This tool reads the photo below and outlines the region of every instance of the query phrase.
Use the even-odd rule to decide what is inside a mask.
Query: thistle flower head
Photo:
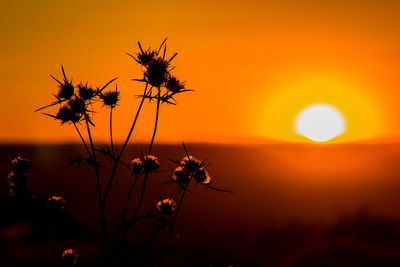
[[[150,48],[144,51],[140,51],[138,54],[137,52],[137,59],[136,61],[143,66],[147,66],[148,63],[154,58],[156,53],[152,50]]]
[[[18,156],[12,160],[11,163],[11,169],[16,173],[25,173],[29,170],[30,164],[30,160],[20,157],[22,156]]]
[[[47,201],[47,204],[50,209],[55,210],[60,210],[64,208],[64,203],[66,202],[64,198],[58,195],[54,195],[50,197],[49,197]]]
[[[84,114],[86,111],[86,106],[85,102],[82,98],[78,97],[73,97],[68,101],[68,105],[72,111],[73,111],[78,114]]]
[[[179,81],[177,78],[171,75],[169,75],[165,87],[170,91],[175,94],[181,92],[185,87],[184,83]]]
[[[78,257],[78,256],[77,252],[73,249],[69,248],[70,249],[65,249],[62,253],[61,258],[64,263],[71,265],[75,265],[77,261]]]
[[[145,173],[150,173],[154,171],[160,167],[160,164],[157,158],[158,157],[156,157],[152,155],[145,155],[142,160],[143,164],[143,168]]]
[[[211,178],[207,171],[204,167],[200,167],[193,175],[193,177],[196,181],[205,185],[207,185],[211,183]]]
[[[22,193],[26,191],[26,177],[27,177],[26,173],[21,173],[13,171],[12,171],[8,174],[9,194],[11,196],[13,196],[17,194]]]
[[[116,106],[119,100],[119,98],[120,92],[116,89],[112,91],[108,91],[106,92],[101,94],[100,97],[103,101],[104,106],[107,106],[113,108]]]
[[[167,80],[168,76],[168,72],[169,62],[166,60],[160,57],[156,57],[156,58],[151,59],[146,66],[145,76],[148,83],[153,86],[155,87],[159,87],[163,85]]]
[[[180,163],[184,170],[190,173],[193,173],[197,171],[201,166],[202,162],[193,156],[185,156]]]
[[[59,90],[57,94],[57,98],[59,99],[66,100],[70,99],[74,94],[74,87],[72,83],[72,81],[69,81],[65,78],[63,83],[60,83],[59,86]]]
[[[129,164],[129,166],[131,170],[134,175],[139,175],[141,173],[143,166],[143,162],[139,159],[141,158],[136,158],[132,160],[131,160]]]
[[[180,166],[178,166],[174,171],[172,178],[175,182],[181,185],[185,185],[189,184],[190,180],[191,180],[191,176],[185,169]]]
[[[173,199],[167,198],[162,200],[161,200],[157,202],[157,208],[162,214],[166,215],[170,215],[174,212],[176,204],[176,203]]]
[[[70,122],[75,123],[79,122],[82,116],[82,114],[78,113],[71,108],[71,107],[67,105],[64,105],[60,107],[58,112],[55,118],[61,121],[62,124]]]
[[[78,91],[80,98],[81,98],[86,101],[92,99],[95,95],[96,91],[91,87],[90,88],[87,84],[85,85],[81,83],[76,87],[78,87]]]

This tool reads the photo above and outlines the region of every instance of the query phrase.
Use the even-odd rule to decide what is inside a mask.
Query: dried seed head
[[[74,249],[68,248],[70,249],[65,249],[62,253],[61,258],[64,263],[71,265],[75,265],[77,261],[78,257],[78,255]]]
[[[131,160],[129,164],[129,166],[131,170],[134,175],[139,175],[141,173],[143,166],[143,164],[141,160],[139,159],[141,158],[136,158],[132,160]]]
[[[87,85],[88,84],[84,85],[82,83],[77,86],[78,88],[79,96],[84,100],[88,100],[92,99],[95,95],[95,90]]]
[[[190,173],[193,173],[197,171],[201,166],[202,162],[194,157],[192,156],[185,156],[182,160],[180,164],[184,169],[186,171]]]
[[[186,185],[190,183],[191,177],[189,173],[184,169],[180,166],[178,166],[174,171],[172,178],[175,182],[181,185]]]
[[[161,58],[162,57],[156,57],[158,58],[154,58],[149,61],[146,67],[145,76],[149,84],[155,87],[159,87],[167,81],[168,73],[169,62],[168,61]]]
[[[170,91],[175,94],[180,92],[185,88],[184,83],[179,81],[176,77],[170,75],[168,78],[168,81],[166,83],[166,88]]]
[[[153,51],[149,48],[148,50],[137,53],[137,62],[142,65],[145,66],[155,57],[155,52]]]
[[[58,195],[54,195],[49,198],[48,197],[47,203],[48,207],[52,210],[60,210],[64,208],[64,203],[66,202],[64,198]]]
[[[142,161],[143,163],[143,168],[145,173],[150,173],[154,171],[160,167],[160,164],[157,158],[158,157],[156,157],[152,155],[148,155],[144,156]]]
[[[25,173],[29,170],[30,164],[30,160],[22,158],[23,157],[18,156],[12,160],[11,163],[11,168],[14,172],[19,173]]]
[[[103,101],[103,104],[106,106],[113,108],[116,106],[119,99],[120,92],[117,89],[113,91],[109,91],[101,94],[100,97]]]
[[[26,173],[21,173],[13,171],[11,171],[8,176],[9,191],[9,195],[12,196],[17,195],[26,191],[26,180],[27,176]]]
[[[64,105],[60,107],[58,112],[56,116],[56,119],[60,120],[62,123],[62,124],[70,122],[75,123],[79,122],[82,116],[81,114],[76,112],[67,105]]]
[[[74,94],[74,87],[72,83],[72,81],[69,81],[65,79],[63,83],[59,84],[59,90],[57,94],[57,98],[59,99],[66,100],[70,99]]]
[[[156,204],[158,210],[165,215],[170,215],[174,212],[176,204],[176,203],[173,199],[167,198],[159,201],[158,200],[157,206]]]
[[[203,184],[207,185],[211,183],[211,178],[206,169],[202,167],[195,172],[193,176],[196,181]]]
[[[84,114],[86,111],[86,106],[85,101],[81,98],[77,97],[73,97],[68,101],[68,105],[75,113],[80,114]]]

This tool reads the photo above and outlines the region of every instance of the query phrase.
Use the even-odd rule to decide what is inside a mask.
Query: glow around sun
[[[345,131],[346,125],[345,119],[339,110],[332,106],[327,104],[314,104],[307,107],[300,112],[297,116],[295,120],[295,131],[299,134],[313,141],[318,142],[325,142],[330,140],[340,135]]]

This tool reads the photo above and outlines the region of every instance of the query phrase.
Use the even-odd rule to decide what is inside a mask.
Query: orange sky
[[[125,136],[139,102],[132,97],[142,90],[142,84],[131,82],[130,78],[140,77],[140,69],[124,52],[137,53],[137,40],[147,46],[158,46],[164,37],[169,37],[168,48],[179,53],[174,62],[178,67],[175,72],[180,78],[187,81],[187,86],[198,92],[179,95],[177,106],[162,106],[157,140],[171,142],[190,141],[242,143],[265,138],[292,141],[302,141],[293,131],[294,116],[305,106],[318,101],[334,105],[343,112],[348,124],[347,132],[338,141],[352,141],[374,138],[400,138],[400,126],[398,122],[400,91],[400,36],[400,1],[274,1],[99,1],[10,1],[1,3],[0,83],[2,103],[0,107],[0,142],[52,142],[79,141],[71,126],[60,127],[59,123],[32,110],[52,101],[52,93],[56,92],[56,84],[48,74],[60,77],[60,64],[64,65],[67,72],[76,82],[87,81],[94,85],[101,85],[117,75],[119,88],[123,99],[115,114],[115,136],[119,141]],[[138,140],[149,140],[154,120],[155,105],[146,105],[134,137]],[[96,127],[95,138],[104,142],[108,136],[108,112],[95,114]]]

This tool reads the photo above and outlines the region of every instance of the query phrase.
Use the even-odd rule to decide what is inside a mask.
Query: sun
[[[313,141],[318,142],[325,142],[330,140],[340,135],[345,131],[346,125],[344,117],[339,110],[332,106],[327,104],[313,104],[303,109],[296,117],[294,126],[297,133]]]

